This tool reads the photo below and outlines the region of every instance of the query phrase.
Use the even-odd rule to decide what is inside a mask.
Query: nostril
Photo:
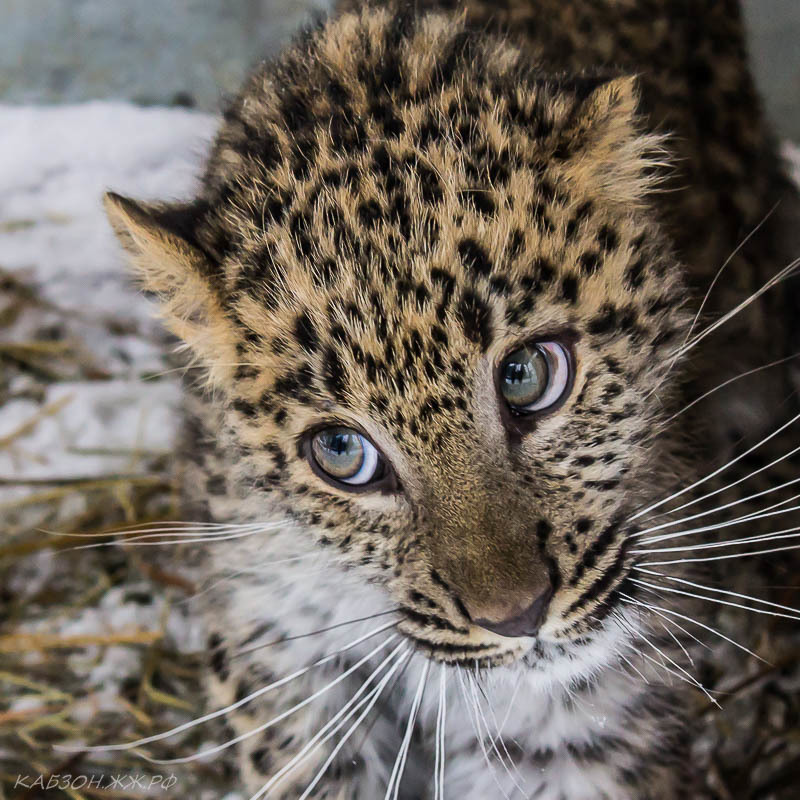
[[[553,593],[549,586],[526,608],[521,612],[502,620],[495,620],[482,617],[473,617],[472,621],[477,625],[505,637],[528,637],[537,635],[545,616],[546,611]]]

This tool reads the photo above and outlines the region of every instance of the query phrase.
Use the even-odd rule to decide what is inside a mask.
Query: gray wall
[[[313,9],[323,10],[331,0],[0,0],[0,102],[69,102],[95,98],[125,98],[148,104],[195,104],[204,109],[218,109],[221,94],[234,92],[247,68],[262,57],[276,51]],[[800,0],[744,0],[755,72],[766,95],[769,111],[781,134],[800,140]]]

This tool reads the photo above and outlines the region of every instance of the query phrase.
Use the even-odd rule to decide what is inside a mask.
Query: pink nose
[[[474,614],[469,610],[474,624],[505,637],[531,637],[537,634],[545,617],[548,605],[552,595],[552,590],[548,587],[522,611],[503,619],[497,620]]]

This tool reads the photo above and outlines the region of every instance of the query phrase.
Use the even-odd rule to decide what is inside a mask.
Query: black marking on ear
[[[484,352],[489,349],[492,339],[491,311],[487,304],[475,293],[471,291],[465,291],[462,296],[458,306],[458,312],[461,320],[463,332],[467,339],[480,346]]]

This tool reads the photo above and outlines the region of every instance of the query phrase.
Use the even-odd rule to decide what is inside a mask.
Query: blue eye
[[[545,410],[557,404],[564,396],[570,384],[571,371],[570,360],[564,347],[557,342],[544,342],[524,346],[511,353],[501,364],[499,380],[500,390],[509,406],[514,410],[522,414],[535,411]]]
[[[384,469],[384,464],[377,450],[366,437],[352,429],[341,427],[334,427],[320,431],[314,435],[311,444],[311,452],[316,465],[329,477],[340,482],[353,485],[365,485],[382,476]]]

